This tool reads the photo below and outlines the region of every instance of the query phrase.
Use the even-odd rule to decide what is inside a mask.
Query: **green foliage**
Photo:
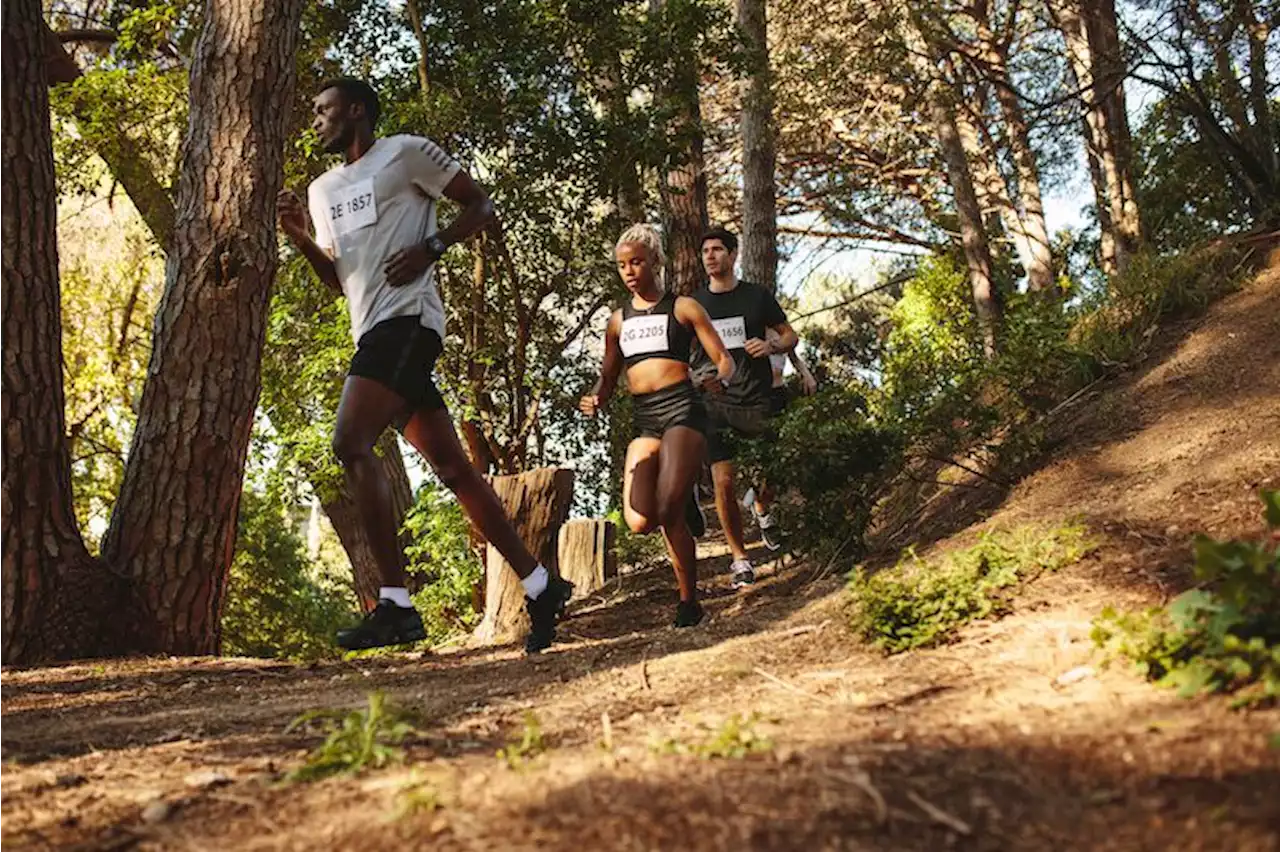
[[[813,396],[796,399],[785,413],[771,422],[771,435],[761,440],[744,442],[738,455],[739,465],[752,482],[767,482],[778,495],[778,510],[783,516],[794,548],[819,556],[832,557],[837,551],[855,555],[861,548],[863,534],[870,521],[872,508],[886,471],[897,461],[901,446],[899,436],[869,420],[863,395],[855,390],[832,386]]]
[[[852,625],[858,635],[887,652],[894,653],[946,642],[960,626],[971,620],[1004,614],[1009,609],[1013,587],[1030,581],[1041,574],[1074,563],[1093,548],[1082,526],[1067,525],[1049,529],[1031,526],[982,533],[976,545],[948,554],[936,563],[926,562],[909,550],[895,567],[869,576],[861,569],[850,576],[849,590],[856,604]]]
[[[286,522],[286,506],[274,489],[261,495],[248,486],[242,494],[235,551],[222,618],[222,651],[230,655],[309,659],[334,656],[333,633],[349,620],[355,605],[348,591],[325,585],[314,573],[299,536]]]
[[[755,712],[746,717],[735,713],[724,721],[717,730],[702,725],[706,735],[701,741],[687,744],[670,737],[652,745],[652,751],[662,754],[690,755],[704,759],[726,759],[741,760],[753,754],[768,752],[775,746],[772,740],[755,730],[760,718]]]
[[[295,718],[284,730],[289,733],[299,728],[318,725],[326,735],[324,742],[310,753],[303,765],[291,771],[285,778],[289,782],[311,781],[337,774],[356,774],[367,768],[380,768],[403,760],[403,751],[399,746],[407,736],[415,731],[412,716],[387,700],[381,690],[369,694],[367,709],[340,710],[326,709],[309,711]]]
[[[433,483],[426,483],[417,493],[415,502],[407,514],[402,529],[413,541],[405,550],[409,561],[407,571],[421,586],[412,599],[421,614],[429,643],[434,645],[471,630],[478,622],[480,615],[474,606],[476,586],[483,579],[483,568],[471,547],[469,523],[461,507],[448,490]]]
[[[1109,655],[1131,659],[1141,674],[1163,686],[1176,688],[1183,697],[1214,693],[1236,693],[1236,706],[1276,701],[1280,696],[1280,535],[1280,491],[1262,491],[1266,520],[1273,539],[1271,544],[1239,540],[1218,541],[1200,534],[1194,539],[1194,572],[1201,585],[1178,596],[1166,606],[1140,612],[1119,612],[1109,607],[1094,621],[1093,640]]]
[[[533,760],[546,751],[546,747],[538,717],[531,711],[525,711],[521,739],[510,743],[496,752],[497,758],[513,770],[523,769]]]

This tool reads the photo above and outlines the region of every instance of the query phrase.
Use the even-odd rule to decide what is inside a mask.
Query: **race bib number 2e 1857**
[[[341,236],[375,223],[377,219],[377,208],[372,179],[367,179],[343,188],[330,198],[328,205],[329,218],[332,232],[336,236]]]
[[[744,317],[738,316],[711,320],[721,338],[726,349],[740,349],[745,348],[745,342],[746,338]]]

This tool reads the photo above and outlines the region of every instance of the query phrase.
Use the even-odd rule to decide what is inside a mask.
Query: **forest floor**
[[[634,570],[571,609],[554,650],[528,660],[515,647],[301,665],[242,659],[134,659],[4,672],[2,841],[6,849],[673,849],[1280,850],[1280,751],[1267,748],[1268,735],[1280,730],[1280,710],[1232,712],[1226,699],[1185,700],[1141,681],[1127,666],[1102,667],[1089,639],[1090,622],[1106,605],[1144,606],[1164,600],[1186,583],[1192,533],[1251,537],[1261,533],[1259,486],[1280,487],[1280,267],[1274,265],[1200,318],[1162,329],[1144,362],[1083,395],[1050,423],[1050,449],[1039,469],[1010,488],[957,488],[912,530],[919,549],[959,547],[990,527],[1081,518],[1100,545],[1081,562],[1030,585],[1003,619],[970,624],[951,645],[885,658],[851,636],[842,581],[801,562],[762,560],[761,583],[737,594],[718,573],[707,582],[709,619],[696,630],[672,630],[673,585],[667,569]],[[402,764],[316,782],[280,783],[322,739],[315,731],[285,732],[289,720],[310,709],[360,707],[375,688],[418,714]],[[758,744],[745,755],[696,753],[737,714],[748,720],[735,741]],[[508,763],[494,754],[523,736],[528,712],[536,713],[545,750]],[[704,546],[709,568],[724,569],[723,547]]]

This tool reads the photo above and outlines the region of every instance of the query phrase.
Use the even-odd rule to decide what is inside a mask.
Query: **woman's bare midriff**
[[[629,390],[634,395],[652,393],[685,381],[689,379],[689,367],[687,363],[671,359],[650,358],[627,369],[626,378]]]

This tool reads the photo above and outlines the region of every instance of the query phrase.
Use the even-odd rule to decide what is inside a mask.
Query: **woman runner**
[[[661,526],[676,576],[680,596],[674,626],[691,627],[700,622],[704,613],[697,599],[696,544],[685,514],[692,501],[692,489],[705,457],[706,410],[689,377],[690,347],[694,334],[717,367],[718,375],[707,380],[704,390],[718,393],[734,372],[734,363],[702,306],[695,300],[666,293],[658,277],[665,262],[660,237],[652,226],[634,225],[621,236],[616,247],[617,268],[630,296],[608,321],[602,373],[593,392],[580,400],[580,410],[591,417],[612,395],[625,363],[627,384],[633,398],[634,437],[628,448],[624,469],[623,496],[624,517],[631,531],[644,535]]]

